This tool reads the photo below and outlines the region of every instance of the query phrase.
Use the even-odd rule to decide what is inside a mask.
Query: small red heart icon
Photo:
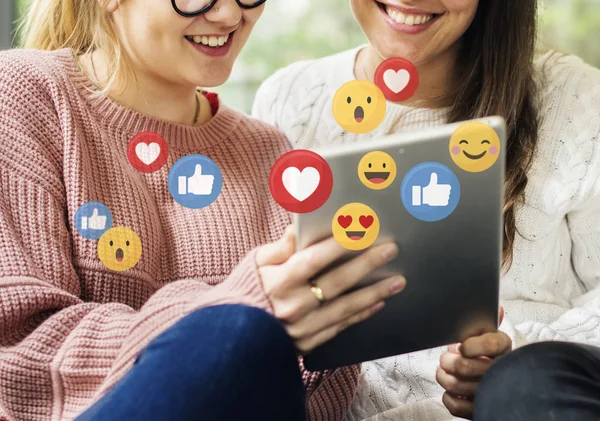
[[[341,215],[338,218],[338,222],[340,226],[341,226],[345,229],[349,227],[351,225],[352,221],[352,216],[350,215],[345,216]]]
[[[365,215],[361,216],[360,215],[359,222],[365,229],[367,229],[372,225],[374,221],[374,217],[372,216],[363,216]]]

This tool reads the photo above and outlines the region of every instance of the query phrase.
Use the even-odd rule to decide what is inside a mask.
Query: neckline
[[[434,115],[439,113],[444,114],[448,112],[451,108],[450,106],[431,108],[433,107],[417,107],[391,102],[386,100],[388,110],[401,111],[405,113],[412,113],[420,111],[429,114]],[[349,53],[349,60],[351,65],[345,64],[343,72],[347,80],[359,80],[355,73],[356,62],[358,58],[358,53],[369,46],[369,44],[364,44],[348,51]]]
[[[93,113],[111,127],[117,128],[127,134],[129,138],[143,131],[150,131],[160,134],[170,145],[193,149],[209,147],[227,138],[236,128],[242,119],[242,115],[221,103],[211,119],[205,124],[198,126],[185,125],[164,120],[149,116],[127,107],[106,96],[95,96],[100,90],[88,78],[76,62],[75,53],[70,49],[57,50],[58,58],[76,89],[89,106]]]

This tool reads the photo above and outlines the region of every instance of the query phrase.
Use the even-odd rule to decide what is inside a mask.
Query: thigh
[[[190,314],[151,342],[130,371],[110,392],[76,421],[158,420],[173,419],[180,421],[245,419],[249,417],[264,420],[305,420],[305,405],[304,388],[293,343],[279,322],[264,311],[250,307],[229,305],[205,308]]]
[[[563,421],[588,421],[600,419],[600,349],[591,346],[562,342],[547,342],[533,344],[516,350],[497,361],[483,378],[475,400],[475,420],[487,421],[508,419],[516,421],[545,421],[554,418]]]

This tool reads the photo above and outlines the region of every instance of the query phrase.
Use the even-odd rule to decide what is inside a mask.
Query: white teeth
[[[206,46],[215,47],[219,47],[225,45],[229,39],[229,35],[217,37],[215,36],[199,36],[197,35],[190,38],[196,43],[201,44]]]
[[[402,12],[398,11],[386,6],[385,9],[387,14],[394,20],[398,23],[409,25],[417,25],[424,24],[428,22],[432,19],[434,15],[407,15]]]

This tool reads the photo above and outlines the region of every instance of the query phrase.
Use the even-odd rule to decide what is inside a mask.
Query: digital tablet
[[[317,348],[304,358],[306,368],[313,371],[333,368],[460,342],[472,336],[497,329],[499,313],[499,282],[502,264],[502,250],[506,125],[502,117],[491,117],[431,128],[417,132],[396,135],[355,145],[315,150],[329,164],[333,177],[332,192],[323,206],[313,212],[294,215],[298,249],[302,249],[330,236],[335,231],[344,235],[349,249],[362,241],[372,242],[372,228],[378,225],[378,232],[371,246],[394,240],[400,248],[397,258],[364,279],[358,287],[397,274],[405,275],[408,284],[403,292],[387,300],[384,309],[369,319],[347,329],[333,339]],[[356,204],[365,205],[374,213],[375,222],[369,213],[356,208]],[[350,251],[350,258],[362,251]]]

